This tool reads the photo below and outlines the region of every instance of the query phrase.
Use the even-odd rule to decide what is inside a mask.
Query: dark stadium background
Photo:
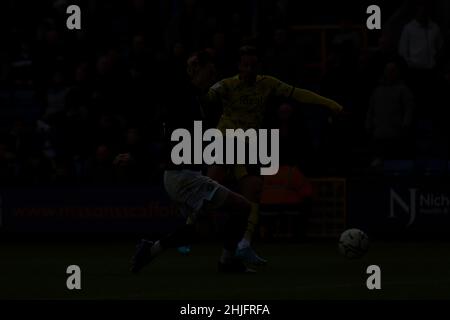
[[[448,96],[450,87],[448,47],[450,12],[449,1],[428,1],[432,19],[439,25],[444,42],[432,77],[415,82],[407,65],[397,53],[403,26],[412,19],[416,1],[355,1],[235,0],[25,1],[4,0],[0,4],[0,280],[1,299],[57,299],[61,298],[116,299],[205,299],[263,299],[448,298],[449,271],[448,244],[450,222]],[[262,72],[299,87],[314,90],[341,103],[347,112],[330,124],[327,113],[318,107],[272,104],[269,126],[286,128],[287,135],[283,136],[281,154],[284,168],[298,168],[307,178],[312,194],[297,204],[264,205],[257,247],[273,263],[261,272],[259,280],[245,280],[244,288],[237,288],[241,280],[216,277],[214,268],[219,250],[220,214],[201,223],[191,258],[170,253],[138,280],[127,275],[127,266],[135,241],[143,236],[158,237],[184,222],[162,189],[162,124],[165,118],[178,116],[167,111],[185,77],[186,59],[191,53],[204,48],[213,48],[220,78],[236,75],[238,47],[249,43],[261,51]],[[388,62],[396,62],[415,97],[414,117],[408,132],[398,140],[384,142],[383,159],[378,159],[379,147],[365,128],[371,98]],[[373,242],[364,260],[348,262],[337,254],[337,236],[350,226],[363,229]],[[386,290],[379,294],[369,294],[365,287],[365,267],[370,264],[386,264]],[[87,271],[86,289],[79,295],[65,291],[65,266],[79,263]],[[82,31],[67,31],[65,8],[70,4],[79,4],[82,11]],[[382,30],[366,30],[367,5],[378,4],[382,10]],[[134,160],[125,167],[114,162],[116,155],[129,152]],[[31,263],[37,272],[22,276]],[[195,287],[199,280],[207,284],[203,291]]]

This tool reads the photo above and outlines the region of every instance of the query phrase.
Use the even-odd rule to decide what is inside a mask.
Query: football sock
[[[244,237],[240,242],[238,246],[240,250],[247,247],[251,245],[250,244],[259,221],[259,204],[252,202],[251,203],[251,210],[248,219],[247,228],[245,232]]]
[[[238,249],[244,249],[248,247],[250,247],[251,244],[250,243],[246,238],[244,238],[239,242],[238,247]]]
[[[243,214],[234,213],[229,216],[227,221],[225,225],[224,240],[224,249],[229,252],[235,253],[237,247],[239,242],[242,238],[247,226],[248,217],[249,213]]]
[[[153,245],[151,249],[151,254],[154,255],[159,255],[157,254],[161,253],[162,249],[161,243],[160,241],[156,241]]]
[[[226,249],[223,249],[222,256],[221,254],[220,261],[222,263],[226,263],[232,259],[234,257],[234,253]]]
[[[163,249],[173,248],[185,245],[192,243],[193,237],[195,233],[195,225],[193,224],[186,224],[180,228],[176,231],[160,240],[160,245],[161,245]]]

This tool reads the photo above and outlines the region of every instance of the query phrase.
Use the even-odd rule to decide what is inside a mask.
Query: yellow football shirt
[[[292,98],[300,103],[315,104],[322,105],[337,113],[342,111],[342,106],[332,100],[325,98],[310,91],[294,87],[283,82],[273,77],[261,75],[258,76],[254,84],[250,85],[245,82],[240,80],[238,75],[231,78],[225,79],[212,86],[205,97],[206,104],[220,103],[223,108],[223,112],[219,122],[218,127],[223,133],[225,129],[242,129],[246,130],[250,128],[257,129],[261,127],[268,102],[271,97],[281,97]]]

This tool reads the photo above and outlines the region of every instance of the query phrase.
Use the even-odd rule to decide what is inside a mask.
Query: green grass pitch
[[[226,300],[253,299],[325,300],[332,299],[450,299],[450,243],[372,243],[369,253],[360,260],[347,260],[338,254],[336,243],[278,244],[257,244],[257,251],[269,260],[269,265],[258,269],[258,274],[244,275],[225,275],[216,273],[216,265],[220,250],[220,244],[196,244],[190,256],[183,256],[172,250],[165,253],[138,276],[131,275],[128,271],[128,264],[134,250],[134,242],[104,242],[85,243],[0,243],[0,299],[134,299],[177,300],[210,299]],[[69,291],[66,287],[66,268],[70,265],[79,265],[82,271],[82,291]],[[381,267],[382,290],[370,291],[366,288],[366,268],[373,264]]]

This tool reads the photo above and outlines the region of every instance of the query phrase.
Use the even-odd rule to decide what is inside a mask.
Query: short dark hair
[[[259,54],[257,48],[253,46],[245,45],[247,46],[242,46],[239,50],[239,58],[241,58],[243,56],[254,56],[259,57]]]
[[[214,59],[213,54],[210,50],[206,49],[203,50],[199,51],[198,51],[194,53],[189,57],[194,58],[195,58],[198,65],[203,66],[204,66],[209,63],[214,63]]]
[[[201,67],[203,67],[211,63],[215,64],[213,52],[209,49],[205,49],[200,51],[193,53],[188,60],[187,71],[191,77],[194,73],[196,68]]]

